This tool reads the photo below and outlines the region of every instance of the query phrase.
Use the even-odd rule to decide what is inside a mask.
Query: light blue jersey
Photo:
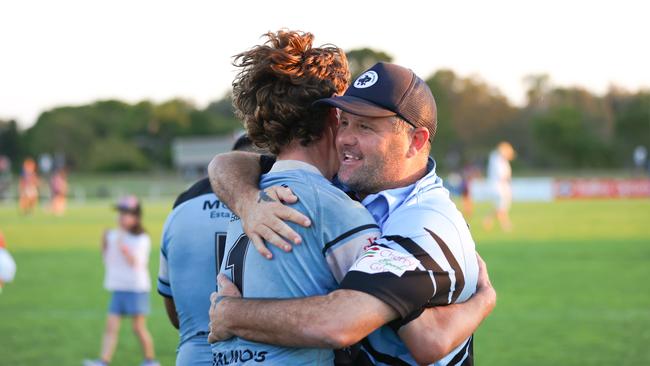
[[[240,220],[234,215],[228,231],[225,255],[220,271],[228,276],[241,290],[244,298],[291,298],[324,295],[338,288],[339,283],[356,259],[373,240],[379,236],[378,226],[367,210],[359,203],[352,200],[323,176],[315,167],[300,161],[283,160],[276,162],[271,171],[262,176],[260,183],[262,189],[272,186],[284,185],[290,188],[300,201],[291,206],[312,219],[312,226],[307,228],[289,224],[303,239],[303,243],[293,247],[292,253],[286,253],[272,246],[268,246],[275,257],[271,260],[265,259],[252,246],[243,232]],[[253,365],[257,364],[272,365],[332,365],[334,361],[333,350],[279,347],[249,341],[236,337],[230,340],[213,344],[214,365]]]
[[[231,214],[228,208],[213,194],[207,177],[193,186],[179,197],[166,221],[163,229],[158,282],[158,292],[164,296],[173,298],[180,325],[180,337],[177,360],[178,366],[195,365],[212,365],[212,353],[207,342],[210,300],[210,294],[216,290],[215,282],[219,263],[217,252],[225,246],[226,233]]]

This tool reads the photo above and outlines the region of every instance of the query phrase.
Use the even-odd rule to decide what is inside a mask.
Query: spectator
[[[143,228],[141,220],[142,213],[141,206],[137,198],[133,196],[128,196],[120,200],[116,206],[119,213],[117,229],[107,230],[103,239],[103,256],[106,269],[104,286],[112,295],[109,307],[109,312],[103,337],[100,359],[96,360],[84,360],[84,366],[107,366],[111,360],[117,344],[120,324],[123,317],[131,317],[134,331],[141,344],[144,355],[143,366],[159,366],[158,362],[154,360],[154,347],[152,338],[146,326],[146,317],[150,310],[149,298],[151,285],[148,265],[151,243],[148,235]]]
[[[4,155],[0,155],[0,201],[3,201],[6,197],[8,191],[11,185],[12,178],[11,169],[11,162],[8,157]]]
[[[487,180],[491,190],[494,200],[494,210],[485,218],[484,223],[485,228],[489,230],[493,227],[495,219],[497,219],[503,231],[512,231],[512,225],[509,214],[512,198],[511,168],[510,161],[514,160],[516,154],[511,144],[507,142],[501,142],[497,147],[490,155],[487,170]]]
[[[59,168],[61,169],[57,169],[50,179],[51,201],[51,209],[53,214],[57,216],[61,216],[64,214],[66,207],[66,200],[68,188],[67,179],[67,175],[64,168]]]
[[[38,190],[39,180],[36,168],[36,164],[34,160],[30,158],[26,158],[23,164],[23,169],[20,177],[19,186],[19,205],[20,211],[24,214],[32,213],[38,203],[39,194]]]

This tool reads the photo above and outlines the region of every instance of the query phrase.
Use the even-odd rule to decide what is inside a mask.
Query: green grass
[[[496,310],[484,323],[476,335],[475,354],[478,365],[650,365],[650,270],[650,200],[627,201],[587,201],[544,204],[515,204],[512,212],[515,229],[513,233],[485,232],[479,224],[488,207],[480,206],[470,222],[479,249],[488,264],[499,298]],[[0,365],[80,365],[80,359],[97,356],[109,296],[102,288],[103,269],[99,252],[99,239],[103,229],[113,224],[114,216],[107,202],[89,202],[83,206],[72,206],[65,218],[55,218],[41,212],[29,217],[18,216],[14,207],[0,206],[0,226],[18,263],[17,279],[0,296]],[[177,335],[168,323],[159,296],[152,292],[153,309],[149,324],[155,340],[157,353],[164,365],[173,365]],[[141,360],[139,347],[128,323],[123,326],[114,365],[134,365]],[[160,231],[171,202],[148,202],[145,206],[145,222],[155,244],[159,241]],[[157,271],[157,253],[154,249],[151,258],[152,278]]]

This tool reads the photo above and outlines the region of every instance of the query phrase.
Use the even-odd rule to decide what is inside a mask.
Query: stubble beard
[[[354,171],[347,180],[340,180],[357,194],[363,196],[374,194],[386,189],[385,187],[391,186],[392,178],[391,172],[396,168],[394,159],[387,157],[384,159],[378,157],[371,160],[366,160],[363,165]]]

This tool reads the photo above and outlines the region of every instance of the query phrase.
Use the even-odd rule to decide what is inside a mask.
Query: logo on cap
[[[378,74],[374,71],[371,70],[364,73],[358,77],[354,83],[354,87],[357,88],[367,88],[373,85],[377,82],[378,78]]]

